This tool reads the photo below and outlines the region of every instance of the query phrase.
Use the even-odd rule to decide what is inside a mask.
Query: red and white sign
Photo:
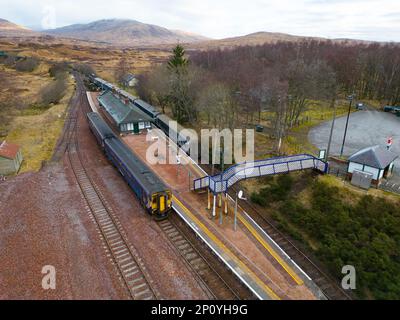
[[[393,143],[393,137],[388,137],[387,142],[387,146],[390,147]]]

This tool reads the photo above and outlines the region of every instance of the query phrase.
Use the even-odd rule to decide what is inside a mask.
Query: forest
[[[400,201],[394,202],[387,199],[345,191],[320,179],[303,176],[299,177],[288,175],[282,175],[275,179],[266,179],[266,186],[251,195],[251,200],[264,207],[273,207],[273,217],[280,228],[307,247],[307,251],[312,251],[336,278],[339,283],[344,276],[341,272],[343,266],[348,265],[354,266],[356,271],[356,287],[355,294],[361,299],[400,299]],[[300,182],[310,193],[310,203],[305,204],[301,196],[294,196],[293,191]]]
[[[169,62],[154,68],[140,78],[139,94],[145,99],[171,113],[179,122],[194,124],[202,123],[217,128],[238,128],[256,124],[263,111],[271,114],[276,141],[288,134],[303,112],[315,101],[323,101],[335,109],[339,100],[344,101],[351,95],[359,101],[374,101],[382,105],[400,105],[400,45],[392,44],[321,41],[281,42],[256,46],[246,46],[228,50],[192,51],[187,55],[183,47],[178,46]],[[261,187],[251,194],[251,201],[268,210],[280,228],[304,245],[308,252],[312,252],[326,268],[339,282],[343,277],[341,270],[344,265],[353,265],[357,273],[357,287],[355,294],[361,299],[400,299],[400,217],[399,202],[367,195],[345,194],[341,187],[326,183],[310,176],[304,179],[309,196],[304,200],[292,189],[298,189],[298,181],[290,175],[283,175],[276,178],[264,178]],[[349,202],[347,196],[353,199]]]
[[[351,94],[358,100],[376,100],[382,105],[400,105],[400,44],[393,44],[321,41],[305,41],[303,42],[281,42],[256,46],[245,46],[227,50],[191,51],[187,55],[182,45],[175,48],[173,56],[169,62],[155,67],[140,77],[138,92],[140,96],[163,110],[171,110],[172,115],[178,122],[195,124],[204,119],[206,124],[218,128],[238,128],[260,121],[262,110],[273,114],[273,132],[277,141],[283,138],[297,122],[300,116],[313,101],[325,101],[334,107],[338,99],[345,99]]]

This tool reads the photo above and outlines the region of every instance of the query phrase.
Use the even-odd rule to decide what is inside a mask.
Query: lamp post
[[[176,157],[177,165],[177,178],[179,178],[179,167],[181,163],[181,159],[180,161],[181,155],[177,155]]]
[[[340,156],[342,157],[343,155],[344,148],[347,132],[349,119],[352,105],[353,100],[355,96],[355,94],[354,93],[349,96],[348,97],[349,103],[349,107],[346,121],[345,130],[343,138],[343,140],[341,148]]]
[[[240,191],[236,193],[235,205],[234,216],[234,229],[236,232],[237,228],[237,215],[238,203],[238,199],[244,200],[246,201],[247,199],[243,197],[243,192],[241,189]]]

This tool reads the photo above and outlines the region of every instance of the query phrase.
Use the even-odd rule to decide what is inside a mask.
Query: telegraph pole
[[[332,125],[331,127],[329,139],[328,144],[326,155],[325,161],[328,161],[329,157],[329,156],[331,145],[333,133],[336,119],[336,105],[334,101],[333,106],[333,110],[334,108],[333,115]]]
[[[348,97],[349,101],[349,107],[346,122],[344,134],[343,139],[340,155],[342,158],[343,154],[344,148],[347,132],[349,120],[350,115],[351,111],[352,103],[355,95],[354,93]]]

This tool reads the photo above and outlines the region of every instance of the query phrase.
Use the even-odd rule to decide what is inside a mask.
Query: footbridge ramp
[[[215,194],[222,193],[226,193],[229,188],[236,183],[242,180],[252,178],[285,173],[308,169],[314,169],[326,174],[329,164],[309,154],[300,154],[298,155],[284,156],[242,163],[232,166],[220,174],[212,176],[207,176],[194,180],[193,190],[199,190],[204,188],[208,188]]]

